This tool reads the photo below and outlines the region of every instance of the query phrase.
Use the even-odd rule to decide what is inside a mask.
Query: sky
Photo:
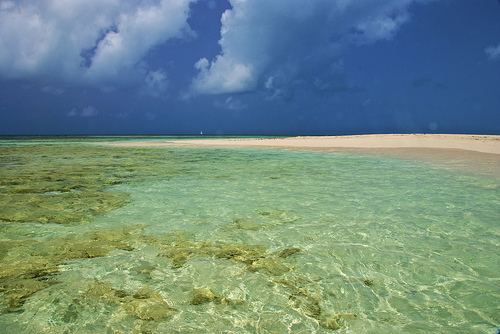
[[[329,135],[383,133],[455,133],[500,134],[500,0],[125,0],[0,0],[0,135],[142,134],[271,135]]]

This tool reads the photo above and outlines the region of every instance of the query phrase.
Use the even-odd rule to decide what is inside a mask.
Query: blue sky
[[[500,134],[500,0],[123,0],[77,0],[67,1],[45,0],[0,0],[0,134],[198,134],[201,130],[205,134],[322,135],[376,133],[471,133]]]

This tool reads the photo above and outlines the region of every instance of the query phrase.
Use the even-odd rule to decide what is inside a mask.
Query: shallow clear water
[[[500,322],[500,228],[500,181],[497,177],[468,174],[392,158],[351,154],[242,149],[143,149],[148,158],[131,149],[127,149],[138,173],[104,190],[130,194],[125,205],[72,224],[4,221],[0,233],[0,240],[9,247],[2,260],[0,325],[6,333],[105,333],[396,333],[493,333]],[[26,269],[26,261],[56,261],[56,268],[40,267]],[[46,285],[33,288],[14,302],[15,291],[40,282]],[[175,172],[151,174],[148,166],[152,165]],[[67,255],[81,245],[84,255]],[[15,275],[16,265],[22,266],[22,278]],[[82,165],[90,158],[80,155]],[[89,241],[92,249],[80,244]]]

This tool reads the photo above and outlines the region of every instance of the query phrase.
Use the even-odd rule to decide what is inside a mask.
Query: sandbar
[[[367,135],[329,136],[304,136],[277,138],[242,138],[182,140],[172,141],[152,141],[107,143],[107,145],[137,147],[181,147],[234,148],[266,148],[331,152],[345,152],[365,154],[375,154],[386,155],[401,158],[418,160],[447,168],[456,168],[471,171],[478,173],[500,176],[500,135],[436,134],[371,134]]]

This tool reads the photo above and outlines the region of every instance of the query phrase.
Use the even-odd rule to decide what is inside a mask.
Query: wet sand
[[[268,148],[294,150],[301,150],[329,152],[348,152],[364,154],[377,154],[421,161],[445,168],[460,169],[482,174],[500,176],[500,135],[430,134],[375,134],[373,135],[336,136],[303,136],[297,137],[275,138],[206,139],[194,140],[166,141],[125,142],[117,143],[110,143],[106,145],[137,147],[199,147],[222,148]]]

